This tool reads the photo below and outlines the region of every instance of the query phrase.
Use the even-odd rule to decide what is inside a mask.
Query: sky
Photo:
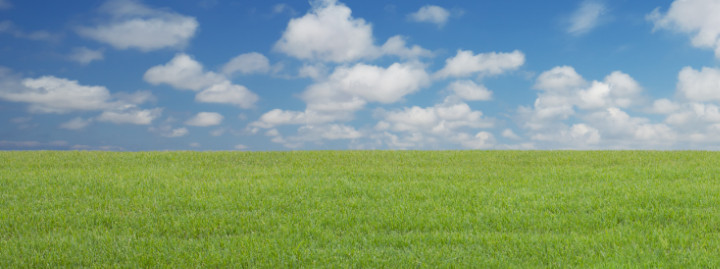
[[[259,151],[292,150],[390,149],[450,150],[455,149],[597,149],[720,150],[720,0],[633,1],[629,0],[545,1],[430,1],[322,0],[300,1],[262,0],[124,0],[94,1],[0,0],[0,150],[103,150],[126,151],[183,150],[236,150]]]

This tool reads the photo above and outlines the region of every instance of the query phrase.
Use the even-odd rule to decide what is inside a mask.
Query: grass
[[[720,152],[584,151],[324,151],[320,152],[150,152],[128,153],[98,152],[0,152],[0,268],[85,267],[358,267],[362,268],[513,267],[608,267],[719,268],[720,260]]]

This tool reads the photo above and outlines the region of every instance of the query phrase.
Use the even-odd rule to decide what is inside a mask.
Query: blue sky
[[[125,0],[89,1],[0,0],[0,149],[148,150],[245,150],[376,149],[720,149],[720,0],[635,1],[331,1],[241,1],[219,0],[175,1]]]

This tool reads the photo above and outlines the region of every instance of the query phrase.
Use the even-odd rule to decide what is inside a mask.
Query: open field
[[[667,268],[720,267],[720,152],[572,151],[327,151],[323,152],[217,152],[213,153],[181,152],[125,153],[99,152],[0,152],[0,268],[97,266],[104,267],[351,267],[374,268],[416,267],[662,267]]]

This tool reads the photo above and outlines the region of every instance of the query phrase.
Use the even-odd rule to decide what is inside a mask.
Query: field
[[[0,268],[30,267],[218,267],[279,268],[294,267],[421,268],[454,267],[607,267],[720,268],[720,152],[586,151],[321,151],[317,152],[148,152],[128,153],[106,152],[0,152]]]

